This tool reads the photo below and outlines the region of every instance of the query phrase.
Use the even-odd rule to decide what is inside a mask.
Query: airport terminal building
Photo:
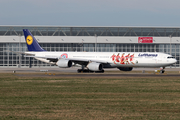
[[[80,27],[74,27],[68,26],[70,27],[60,26],[0,26],[0,68],[6,67],[22,67],[20,68],[27,67],[25,68],[32,67],[55,67],[55,66],[44,63],[32,58],[27,58],[21,55],[15,54],[8,51],[18,51],[22,52],[27,51],[27,47],[25,43],[25,39],[23,35],[23,29],[29,29],[38,41],[43,48],[48,51],[62,51],[66,52],[69,51],[80,52],[78,51],[89,52],[161,52],[173,55],[177,59],[177,63],[170,67],[180,67],[179,59],[180,57],[180,28],[172,27],[88,27],[84,26]]]

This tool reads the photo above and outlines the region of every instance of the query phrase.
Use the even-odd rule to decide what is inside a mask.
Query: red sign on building
[[[138,43],[153,43],[153,37],[138,37]]]

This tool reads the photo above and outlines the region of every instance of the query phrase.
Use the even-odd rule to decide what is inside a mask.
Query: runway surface
[[[16,76],[21,77],[54,77],[69,78],[67,77],[74,78],[72,77],[77,78],[112,78],[117,77],[115,78],[126,77],[137,77],[135,78],[140,77],[180,77],[180,74],[148,74],[144,73],[143,75],[143,73],[139,74],[141,73],[135,74],[136,73],[132,74],[113,74],[109,73],[111,74],[105,73],[85,73],[69,74],[59,74],[51,73],[39,74],[33,73],[35,74],[24,74],[18,73],[20,74],[16,74]]]
[[[19,73],[21,72],[26,73],[41,72],[54,72],[63,73],[61,72],[70,73],[77,73],[77,69],[80,69],[80,67],[63,68],[56,67],[52,68],[0,68],[0,73],[13,73],[11,72],[15,71]],[[159,68],[133,68],[132,72],[133,71],[152,71],[159,70]],[[166,68],[165,71],[178,71],[179,73],[180,69],[180,68]],[[118,68],[111,68],[109,69],[103,69],[106,71],[117,72],[119,72],[117,71],[122,72],[117,69]]]
[[[63,78],[64,77],[77,77],[79,78],[84,77],[88,78],[93,77],[104,77],[108,78],[117,77],[115,78],[122,77],[180,77],[180,68],[167,68],[165,74],[160,74],[154,73],[154,70],[158,70],[158,68],[134,68],[133,71],[129,72],[126,72],[120,71],[116,69],[105,69],[105,73],[77,73],[77,69],[80,69],[78,68],[65,68],[67,69],[61,68],[2,68],[4,69],[0,69],[0,73],[14,73],[17,75],[15,76],[24,77],[59,77]],[[145,71],[145,73],[142,73],[142,71]],[[106,72],[107,71],[109,72]],[[148,71],[150,72],[147,72]]]

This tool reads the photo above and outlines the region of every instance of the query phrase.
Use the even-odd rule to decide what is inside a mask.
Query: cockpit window
[[[176,57],[168,56],[170,57],[166,57],[170,59],[170,58],[174,58]]]

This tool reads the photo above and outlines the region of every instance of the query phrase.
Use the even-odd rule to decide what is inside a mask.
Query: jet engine
[[[103,71],[103,65],[100,63],[92,62],[87,65],[87,66],[89,70],[94,71]]]
[[[58,66],[62,68],[68,68],[72,66],[72,61],[63,59],[59,59],[59,61],[55,64]]]
[[[118,67],[119,70],[124,71],[132,71],[133,67]]]

